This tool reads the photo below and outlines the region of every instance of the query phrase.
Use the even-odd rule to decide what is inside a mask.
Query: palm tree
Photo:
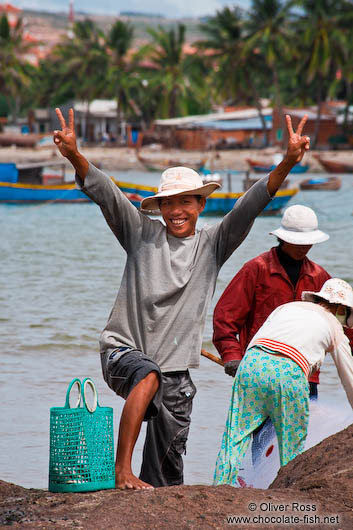
[[[75,97],[87,102],[86,125],[86,129],[83,133],[83,137],[87,137],[89,117],[89,104],[96,98],[102,95],[105,89],[108,61],[108,56],[105,48],[104,35],[90,18],[75,23],[73,30],[73,38],[68,37],[60,44],[56,48],[53,55],[59,68],[58,74],[60,74],[61,82],[67,89],[73,93]]]
[[[336,78],[336,72],[340,69],[351,72],[352,66],[352,60],[347,53],[350,42],[348,36],[352,34],[351,30],[352,26],[353,10],[351,2],[344,0],[302,0],[297,2],[303,12],[298,16],[297,27],[299,50],[303,59],[300,70],[307,85],[314,86],[316,93],[317,116],[313,142],[314,147],[317,141],[321,115],[322,103],[325,99]]]
[[[202,101],[202,107],[205,103],[203,99],[205,95],[202,91],[203,81],[201,60],[195,55],[189,55],[185,53],[186,42],[185,37],[185,26],[179,23],[176,27],[166,30],[160,26],[156,29],[150,28],[148,31],[152,38],[152,42],[143,48],[142,55],[147,56],[154,66],[149,72],[148,76],[149,86],[157,101],[157,117],[164,118],[187,115],[191,106],[195,108],[198,96]]]
[[[265,139],[265,144],[268,145],[268,131],[266,122],[262,112],[261,96],[263,96],[263,87],[268,86],[268,72],[261,59],[256,49],[245,48],[245,20],[242,11],[238,8],[232,8],[226,7],[199,27],[207,37],[195,43],[199,49],[205,51],[204,57],[212,72],[212,85],[217,94],[224,99],[232,102],[240,100],[247,104],[256,106],[261,120]]]
[[[107,88],[117,100],[117,129],[122,137],[122,125],[123,115],[126,117],[128,113],[137,114],[142,115],[137,103],[134,98],[134,87],[136,90],[140,82],[136,73],[136,62],[131,54],[132,46],[134,35],[134,28],[130,23],[117,20],[111,28],[106,40],[109,56],[109,63],[107,77]]]
[[[346,104],[344,112],[344,117],[343,128],[349,135],[353,135],[353,126],[352,119],[350,119],[350,114],[349,109],[353,102],[353,20],[352,22],[353,14],[353,9],[351,13],[347,19],[350,23],[350,27],[347,31],[346,38],[346,56],[343,64],[341,69],[336,77],[340,77],[341,73],[341,78],[345,88],[345,94]]]
[[[279,71],[292,60],[292,49],[293,41],[291,37],[289,21],[291,20],[291,2],[284,3],[280,0],[252,0],[251,6],[246,23],[246,39],[243,52],[245,57],[249,54],[257,50],[263,62],[272,74],[271,82],[273,87],[274,95],[273,94],[274,105],[279,111],[282,117],[282,100]],[[280,130],[283,131],[283,125]]]
[[[75,99],[76,84],[71,74],[67,69],[67,65],[63,61],[60,55],[59,57],[55,49],[52,54],[48,56],[39,63],[36,73],[32,78],[29,94],[32,104],[32,108],[37,106],[42,107],[56,107],[66,103]]]
[[[31,68],[27,66],[23,56],[28,48],[23,39],[23,30],[22,21],[20,18],[14,27],[11,27],[5,14],[0,19],[0,92],[5,98],[8,106],[11,110],[12,115],[15,122],[18,111],[21,95],[30,83]]]

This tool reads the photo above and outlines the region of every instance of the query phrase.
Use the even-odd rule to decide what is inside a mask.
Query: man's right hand
[[[229,361],[224,364],[224,370],[226,374],[232,377],[234,377],[236,374],[238,368],[241,361],[239,360],[231,360],[233,361]]]
[[[61,125],[62,130],[55,130],[53,138],[55,143],[63,156],[69,159],[77,155],[78,154],[75,131],[74,128],[74,112],[72,108],[69,109],[69,122],[67,126],[64,118],[60,109],[56,108],[55,110]]]
[[[56,108],[56,113],[61,124],[62,130],[55,130],[53,136],[54,143],[56,144],[62,155],[69,160],[83,181],[88,171],[89,166],[88,161],[78,152],[74,124],[74,113],[73,108],[69,109],[69,122],[67,126],[64,118],[59,108]]]

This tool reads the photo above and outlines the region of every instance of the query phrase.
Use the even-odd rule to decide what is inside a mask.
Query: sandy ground
[[[137,168],[142,170],[146,167],[137,159],[135,148],[117,147],[87,147],[80,149],[84,156],[94,164],[110,170],[125,170]],[[162,169],[174,165],[184,165],[192,167],[197,167],[201,160],[206,157],[211,157],[212,153],[198,151],[166,150],[157,145],[143,147],[140,151],[141,156]],[[276,151],[275,147],[265,149],[243,149],[218,151],[213,158],[213,170],[223,170],[230,169],[244,171],[249,170],[246,158],[258,159],[269,164],[273,164],[272,157]],[[65,161],[54,145],[38,148],[0,147],[0,162],[12,162],[17,163],[40,162],[49,160],[54,161]],[[313,156],[316,152],[325,158],[353,164],[353,150],[309,152],[305,155],[304,163],[310,165],[310,172],[323,171],[319,163]]]

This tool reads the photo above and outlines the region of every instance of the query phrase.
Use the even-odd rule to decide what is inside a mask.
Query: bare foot
[[[130,472],[116,472],[116,489],[134,489],[138,490],[143,489],[154,489],[152,485],[144,482],[138,478]]]

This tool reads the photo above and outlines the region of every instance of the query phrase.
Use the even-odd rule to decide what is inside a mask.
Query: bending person
[[[235,377],[230,407],[220,450],[218,456],[214,477],[214,484],[236,484],[238,472],[253,432],[270,416],[277,434],[281,466],[283,466],[304,450],[309,417],[309,391],[307,382],[310,375],[322,365],[326,352],[330,352],[349,401],[353,409],[353,359],[348,339],[343,332],[343,324],[352,327],[353,291],[350,285],[342,280],[334,278],[326,281],[319,292],[303,292],[302,297],[304,301],[285,304],[274,310],[251,341]]]
[[[282,217],[281,226],[269,233],[276,236],[279,244],[245,263],[226,288],[215,307],[213,319],[214,334],[213,341],[225,364],[225,373],[233,377],[250,341],[272,311],[282,304],[301,299],[301,295],[304,290],[319,290],[330,276],[324,268],[309,259],[307,255],[313,245],[326,241],[330,237],[319,229],[316,214],[312,209],[302,205],[293,205],[286,209]],[[275,431],[269,419],[254,432],[251,451],[253,464],[257,464],[266,448],[275,435]],[[310,399],[316,399],[318,394],[319,372],[317,371],[309,377]]]

